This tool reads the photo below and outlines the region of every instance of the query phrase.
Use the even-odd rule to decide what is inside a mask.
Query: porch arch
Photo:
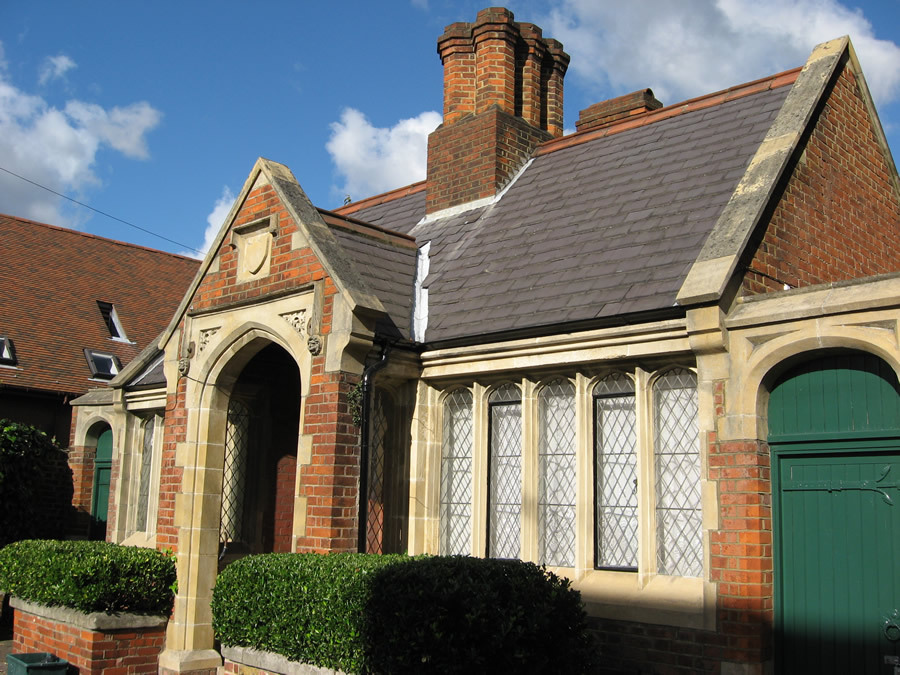
[[[220,662],[214,647],[210,601],[219,565],[222,492],[225,464],[226,429],[228,425],[228,408],[246,368],[269,348],[280,354],[283,364],[291,363],[296,381],[296,416],[292,421],[293,445],[289,460],[294,465],[288,485],[278,487],[287,491],[287,507],[281,515],[282,543],[286,529],[287,544],[283,548],[291,551],[297,516],[294,512],[297,491],[296,470],[303,418],[303,402],[308,391],[312,360],[305,343],[286,329],[282,332],[256,323],[246,323],[213,344],[192,363],[186,385],[185,402],[187,441],[176,448],[176,464],[183,467],[182,486],[175,503],[175,524],[178,529],[178,564],[179,588],[165,652],[160,663],[180,662],[179,653],[190,653],[188,660],[195,664]]]

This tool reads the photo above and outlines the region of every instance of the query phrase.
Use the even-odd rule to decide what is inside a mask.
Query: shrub
[[[67,505],[71,500],[71,479],[64,455],[57,445],[43,432],[32,426],[0,418],[0,547],[17,540],[31,538],[60,536]],[[60,493],[61,486],[68,482],[69,493]]]
[[[217,637],[225,646],[246,647],[280,654],[291,660],[352,672],[362,672],[364,657],[361,624],[364,608],[371,590],[371,581],[378,570],[411,559],[400,555],[382,556],[358,554],[267,554],[247,557],[232,563],[219,574],[213,593],[213,626]]]
[[[569,581],[533,564],[514,560],[481,559],[464,557],[433,557],[419,560],[414,564],[386,568],[376,575],[365,614],[363,637],[367,648],[367,666],[372,673],[470,673],[474,672],[519,673],[579,673],[592,671],[594,651],[579,593],[571,589]]]
[[[129,547],[98,541],[23,540],[0,549],[0,591],[43,605],[68,607],[85,612],[129,612],[168,615],[172,608],[176,575],[174,558],[153,549]]]
[[[351,554],[270,554],[245,558],[231,564],[219,575],[213,595],[213,624],[217,637],[225,646],[241,646],[280,654],[291,660],[357,673],[462,673],[481,672],[578,673],[591,671],[594,652],[579,594],[570,588],[569,582],[533,564],[516,561],[449,557],[416,558]]]

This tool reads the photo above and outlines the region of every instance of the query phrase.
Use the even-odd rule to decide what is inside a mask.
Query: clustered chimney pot
[[[474,23],[459,22],[447,26],[436,47],[444,66],[444,122],[429,138],[426,208],[428,213],[496,194],[503,188],[540,143],[563,134],[563,79],[570,60],[560,42],[542,37],[542,30],[533,24],[515,22],[513,13],[505,8],[491,7],[479,12]]]

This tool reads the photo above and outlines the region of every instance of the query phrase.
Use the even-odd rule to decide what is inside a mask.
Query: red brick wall
[[[508,114],[495,107],[477,115],[470,116],[454,124],[441,126],[429,136],[426,211],[430,213],[478,199],[492,196],[502,189],[525,163],[539,143],[551,138],[550,134],[530,125],[522,119]]]
[[[325,352],[313,358],[308,394],[301,403],[305,408],[304,434],[312,435],[312,464],[301,467],[301,495],[307,498],[307,535],[296,547],[303,551],[356,551],[356,493],[358,482],[358,440],[347,397],[358,377],[344,373],[325,373]],[[192,303],[194,311],[210,309],[263,297],[315,282],[322,283],[323,303],[319,333],[324,337],[330,334],[336,286],[310,248],[292,250],[292,236],[298,229],[272,187],[267,184],[251,191],[235,221],[237,227],[267,217],[273,217],[278,227],[272,244],[270,274],[258,279],[238,282],[238,251],[232,244],[232,233],[226,235],[220,248],[218,269],[208,274],[200,283]],[[167,402],[157,536],[158,547],[177,548],[177,531],[174,525],[174,496],[181,488],[181,473],[174,461],[176,444],[186,440],[185,379],[180,379],[177,394]],[[276,551],[290,550],[293,516],[296,457],[292,455],[279,461],[276,481],[275,532],[273,544]]]
[[[94,631],[36,616],[17,609],[14,615],[14,638],[13,653],[50,653],[67,661],[78,669],[81,674],[103,673],[107,675],[126,675],[134,673],[157,673],[158,659],[165,642],[165,626],[151,629],[131,629],[111,631]]]
[[[93,473],[96,448],[89,448],[85,446],[71,446],[68,453],[68,463],[72,473],[73,490],[72,503],[75,512],[69,526],[69,535],[78,538],[87,537],[90,529],[90,516],[93,486]]]
[[[237,282],[238,250],[233,244],[231,232],[226,236],[219,251],[219,270],[208,273],[198,288],[192,303],[193,308],[198,311],[232,303],[260,298],[270,294],[288,290],[301,284],[317,281],[323,281],[326,300],[336,292],[333,282],[310,248],[292,250],[292,236],[298,229],[272,186],[266,185],[251,191],[234,223],[238,227],[269,216],[274,216],[277,224],[277,234],[272,244],[270,274],[259,278],[241,282]],[[322,333],[327,333],[323,324]]]
[[[359,454],[358,431],[353,422],[347,395],[359,379],[346,373],[324,373],[323,363],[314,363],[309,394],[305,400],[306,412],[304,433],[313,435],[312,463],[300,467],[301,477],[300,495],[307,497],[306,536],[298,539],[297,550],[301,552],[357,551],[357,494],[359,479]]]
[[[177,444],[186,441],[187,414],[185,408],[186,379],[180,378],[174,395],[170,394],[167,397],[160,470],[160,479],[158,497],[157,526],[157,546],[160,550],[169,549],[178,552],[178,530],[175,525],[175,496],[181,489],[183,469],[176,466],[175,459]]]
[[[900,206],[882,150],[876,141],[865,105],[852,72],[845,68],[838,78],[806,144],[804,154],[796,166],[743,281],[743,294],[752,295],[783,290],[785,282],[793,288],[900,271]]]

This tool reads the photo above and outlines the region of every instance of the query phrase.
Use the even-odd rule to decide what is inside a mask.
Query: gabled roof
[[[0,367],[0,386],[17,387],[79,395],[96,386],[84,354],[86,349],[116,356],[123,367],[156,338],[165,326],[199,266],[198,260],[7,215],[0,215],[0,235],[3,251],[0,269],[3,300],[0,316],[0,335],[13,339],[18,363],[13,367]],[[112,339],[97,301],[112,303],[128,342]]]
[[[675,304],[679,289],[777,116],[798,74],[797,70],[645,114],[595,131],[588,131],[544,144],[521,174],[493,204],[469,211],[424,216],[424,201],[418,191],[410,190],[393,199],[378,199],[337,210],[413,236],[419,245],[431,242],[431,267],[425,284],[429,292],[428,342],[579,324],[628,321],[642,315],[683,313]]]
[[[410,323],[416,267],[417,249],[414,238],[367,223],[320,209],[320,214],[373,292],[381,301],[387,314],[376,326],[377,333],[393,339],[410,337]]]
[[[187,309],[199,285],[218,254],[222,243],[244,205],[246,199],[258,181],[263,180],[272,186],[277,196],[298,228],[303,232],[310,247],[337,287],[344,294],[354,311],[376,315],[384,314],[385,310],[380,300],[372,291],[366,281],[362,272],[338,242],[333,231],[325,222],[319,211],[313,206],[288,167],[276,162],[259,157],[211,246],[193,282],[183,295],[181,303],[159,340],[159,344],[162,349],[177,327]]]

